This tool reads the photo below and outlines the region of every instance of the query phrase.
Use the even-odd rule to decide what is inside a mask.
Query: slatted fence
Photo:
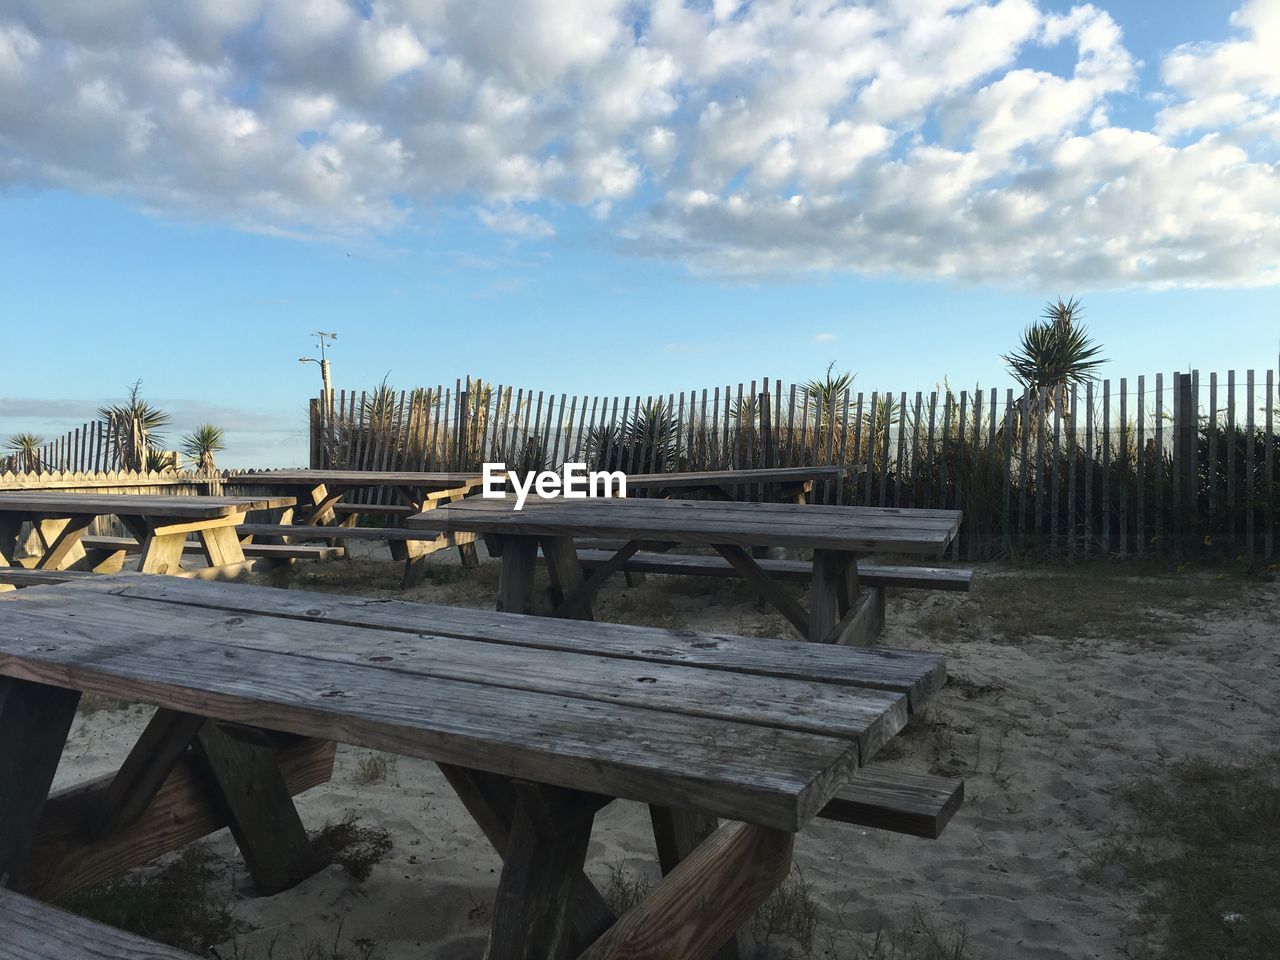
[[[865,391],[769,379],[649,396],[602,397],[517,388],[474,379],[414,390],[339,391],[311,403],[311,465],[349,469],[464,470],[499,460],[518,470],[556,468],[568,461],[636,473],[844,463],[856,466],[846,480],[826,483],[814,493],[820,502],[901,507],[960,508],[966,517],[956,553],[975,560],[1028,552],[1127,554],[1191,546],[1273,557],[1279,482],[1275,463],[1277,395],[1275,370],[1202,378],[1198,371],[1085,383],[1058,390]]]

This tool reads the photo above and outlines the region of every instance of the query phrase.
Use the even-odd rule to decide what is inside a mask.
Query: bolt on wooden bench
[[[868,765],[878,751],[945,681],[945,662],[935,654],[802,644],[563,620],[162,577],[98,577],[22,591],[0,602],[0,885],[30,876],[32,853],[52,835],[106,836],[170,812],[152,813],[183,764],[194,763],[207,773],[260,889],[294,882],[311,867],[297,845],[284,749],[330,739],[436,761],[503,859],[487,955],[492,960],[550,960],[566,956],[604,960],[710,960],[789,871],[793,835],[818,815],[854,821],[880,816],[889,827],[933,836],[960,798],[953,788],[928,824],[929,789]],[[158,713],[121,769],[76,816],[63,796],[45,800],[81,690],[153,702]],[[582,871],[594,814],[619,796],[650,804],[664,878],[638,906],[616,918]]]

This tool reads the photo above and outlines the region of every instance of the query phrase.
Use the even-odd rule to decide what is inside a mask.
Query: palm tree
[[[171,419],[168,413],[140,397],[141,379],[132,385],[126,404],[103,406],[97,411],[113,435],[117,461],[122,469],[138,471],[147,468],[148,455],[162,447],[165,442],[157,431],[169,425]]]
[[[41,467],[40,451],[45,439],[31,432],[21,432],[10,437],[7,442],[7,448],[14,456],[18,472],[35,472]]]
[[[214,458],[216,453],[225,450],[224,429],[211,424],[202,424],[191,433],[183,436],[181,441],[183,451],[196,462],[196,470],[203,473],[213,473],[216,469]]]
[[[856,375],[848,372],[835,373],[835,361],[831,361],[822,379],[812,379],[803,384],[806,391],[809,414],[822,430],[834,422],[838,424],[837,418],[842,414],[834,412],[840,410],[843,397],[851,387]]]
[[[1085,327],[1080,321],[1083,315],[1083,305],[1075,296],[1064,302],[1060,297],[1056,301],[1047,303],[1041,315],[1042,319],[1026,328],[1017,351],[1002,356],[1014,376],[1026,389],[1034,403],[1045,409],[1053,409],[1065,387],[1095,379],[1093,371],[1107,360],[1100,355],[1102,347],[1090,338]]]

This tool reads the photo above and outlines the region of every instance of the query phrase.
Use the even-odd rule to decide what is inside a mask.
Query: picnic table
[[[883,622],[883,591],[880,583],[863,590],[859,580],[859,556],[874,552],[940,557],[959,531],[960,511],[812,505],[617,498],[530,499],[517,512],[513,498],[468,499],[408,518],[408,526],[453,533],[467,531],[499,539],[502,563],[498,607],[509,612],[527,612],[532,604],[534,575],[539,549],[546,560],[557,602],[554,615],[591,619],[591,599],[608,576],[622,569],[640,549],[665,550],[678,543],[711,546],[727,566],[754,588],[808,640],[866,645],[877,635]],[[808,610],[783,587],[764,561],[751,556],[752,548],[787,547],[812,550]],[[622,544],[585,576],[575,540],[616,537]]]
[[[464,498],[484,483],[481,475],[468,472],[425,472],[300,469],[246,473],[227,479],[226,485],[264,487],[275,493],[296,495],[301,507],[283,511],[276,525],[253,525],[241,531],[246,542],[257,541],[283,543],[322,537],[331,541],[354,539],[378,539],[386,541],[393,559],[405,561],[403,586],[416,586],[425,572],[424,557],[446,547],[457,547],[463,566],[473,567],[479,564],[472,535],[421,537],[389,522],[384,528],[358,528],[354,525],[361,512],[401,517],[429,510],[440,504]],[[360,504],[343,501],[351,492],[373,488],[392,489],[399,502],[393,505]]]
[[[764,499],[773,502],[805,503],[815,483],[837,481],[855,468],[848,465],[820,465],[813,466],[641,474],[627,474],[627,490],[652,491],[667,497],[686,496],[694,491],[714,500],[736,500],[734,492],[748,486],[765,487]]]
[[[850,820],[861,799],[841,799],[858,786],[860,770],[945,681],[944,660],[935,654],[853,649],[540,618],[191,580],[135,577],[97,577],[0,597],[0,888],[47,897],[104,874],[102,846],[112,849],[114,866],[159,852],[152,834],[183,827],[191,812],[176,814],[173,780],[216,796],[204,806],[225,816],[261,892],[275,892],[318,869],[289,795],[302,775],[283,773],[278,737],[293,747],[332,740],[436,762],[503,860],[486,958],[529,960],[703,960],[712,956],[790,871],[793,836],[817,816]],[[582,872],[595,813],[617,797],[649,803],[656,826],[676,813],[700,815],[708,830],[660,846],[665,876],[640,903],[618,918]],[[82,692],[150,702],[158,711],[115,777],[66,797],[45,800]],[[0,897],[1,928],[38,937],[34,901]]]
[[[136,539],[141,551],[140,572],[175,574],[181,572],[181,560],[189,534],[193,534],[210,568],[244,564],[245,556],[235,529],[250,511],[291,507],[293,497],[258,496],[254,497],[181,496],[29,491],[0,492],[0,566],[15,566],[19,532],[26,522],[32,523],[42,550],[32,565],[35,569],[56,571],[96,565],[83,541],[88,528],[98,516],[115,515]]]

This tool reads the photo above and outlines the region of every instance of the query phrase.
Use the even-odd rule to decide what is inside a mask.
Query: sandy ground
[[[1280,591],[1276,585],[1194,575],[1130,579],[1126,567],[1062,575],[980,570],[972,595],[917,593],[892,596],[882,645],[944,652],[952,683],[885,751],[880,761],[906,769],[964,776],[968,800],[940,841],[928,841],[826,822],[815,823],[797,839],[797,877],[818,917],[808,944],[789,935],[784,922],[758,922],[744,937],[744,956],[861,958],[879,930],[967,936],[967,957],[1042,960],[1131,957],[1146,936],[1136,921],[1137,895],[1107,869],[1089,869],[1128,813],[1119,791],[1138,776],[1162,776],[1167,762],[1190,756],[1236,757],[1277,743]],[[336,865],[275,898],[256,898],[226,832],[211,841],[232,866],[226,878],[235,917],[251,930],[218,948],[221,958],[295,960],[315,944],[338,944],[345,957],[362,957],[362,940],[386,960],[448,960],[481,956],[499,862],[432,764],[399,757],[383,782],[359,783],[359,763],[368,751],[340,748],[334,780],[299,797],[300,814],[311,829],[354,813],[363,824],[388,829],[395,846],[366,882],[355,882]],[[633,590],[619,580],[605,589],[600,618],[789,637],[788,627],[736,584],[653,577]],[[496,563],[461,580],[399,591],[399,568],[373,556],[303,569],[293,587],[489,607],[496,582]],[[617,802],[598,817],[588,870],[604,886],[657,878],[645,808]],[[58,776],[61,784],[106,772],[118,764],[147,719],[144,707],[99,710],[77,721]]]

